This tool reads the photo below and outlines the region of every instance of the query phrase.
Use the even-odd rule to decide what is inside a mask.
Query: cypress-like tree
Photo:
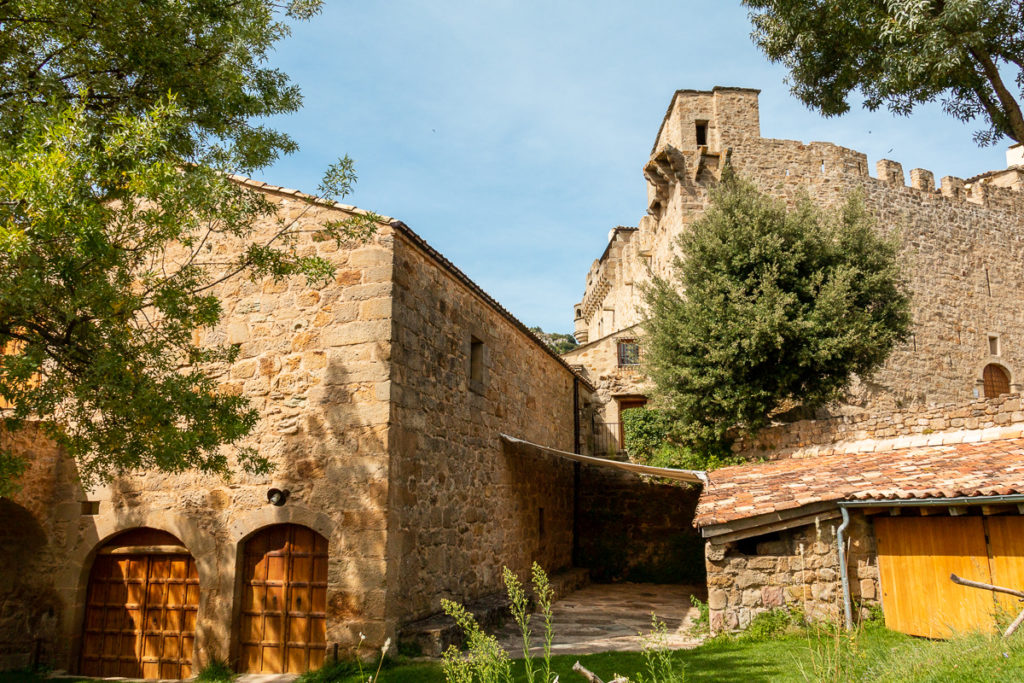
[[[648,308],[646,370],[656,386],[655,394],[673,422],[673,440],[699,452],[720,455],[738,433],[748,433],[766,425],[771,414],[792,403],[813,409],[839,396],[854,375],[865,376],[881,366],[895,346],[908,337],[911,321],[909,297],[899,269],[897,239],[881,235],[856,196],[832,213],[817,209],[806,196],[792,211],[727,170],[722,183],[712,191],[710,208],[678,238],[678,254],[671,279],[655,278],[647,293]]]

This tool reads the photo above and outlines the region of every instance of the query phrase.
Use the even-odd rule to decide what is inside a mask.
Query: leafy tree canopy
[[[0,399],[12,407],[3,414],[3,427],[16,430],[27,419],[42,418],[45,431],[78,458],[81,477],[86,483],[136,469],[225,471],[228,462],[221,445],[235,443],[252,429],[257,417],[244,397],[222,394],[205,371],[212,364],[232,361],[238,351],[233,348],[202,348],[194,343],[194,332],[217,324],[223,310],[213,290],[218,283],[244,272],[251,277],[304,275],[313,285],[331,278],[331,263],[314,256],[301,256],[295,248],[302,214],[288,222],[263,221],[271,232],[257,232],[256,221],[272,216],[275,208],[261,195],[236,184],[217,168],[200,163],[184,174],[179,160],[167,154],[166,141],[180,135],[191,121],[172,101],[141,117],[117,115],[98,145],[84,102],[52,115],[30,115],[16,144],[0,140],[0,349]],[[370,215],[318,225],[318,238],[342,242],[366,237],[374,231],[376,217]],[[323,197],[344,196],[355,178],[349,162],[332,167],[320,189]],[[0,495],[10,491],[25,463],[18,454],[0,451]],[[269,464],[254,451],[241,450],[237,460],[248,471],[264,471]],[[238,252],[226,259],[204,247],[219,240],[239,244]]]
[[[177,130],[170,146],[187,156],[214,142],[232,146],[236,168],[245,171],[265,166],[278,155],[297,148],[289,136],[252,122],[254,118],[296,111],[302,102],[299,90],[282,71],[265,66],[272,45],[289,34],[288,19],[306,19],[319,12],[322,0],[293,0],[279,3],[268,0],[0,0],[0,136],[17,137],[27,122],[28,111],[38,107],[51,108],[81,103],[90,123],[101,130],[117,114],[143,115],[173,92],[177,106],[190,125]]]
[[[989,126],[974,135],[981,144],[993,144],[1003,136],[1024,143],[1024,119],[1020,106],[1024,77],[1024,4],[1020,0],[742,0],[751,10],[755,41],[771,60],[783,63],[789,70],[793,93],[808,106],[831,116],[849,111],[848,97],[853,90],[862,93],[865,107],[874,110],[884,105],[897,114],[907,114],[918,104],[940,99],[946,112],[965,122],[982,116]]]
[[[296,148],[288,136],[253,123],[257,118],[297,110],[301,95],[282,72],[264,66],[271,46],[288,33],[287,20],[308,18],[320,10],[321,0],[293,0],[285,5],[265,0],[0,0],[0,352],[0,428],[13,431],[32,419],[76,458],[85,484],[137,469],[227,471],[228,455],[223,446],[236,444],[254,427],[257,417],[245,398],[221,393],[207,371],[234,358],[236,349],[199,347],[196,332],[214,326],[222,316],[215,286],[233,276],[284,278],[299,274],[315,285],[331,278],[331,263],[296,249],[303,215],[286,222],[273,220],[274,208],[264,197],[230,180],[228,172],[249,172]],[[366,215],[317,225],[318,238],[343,242],[372,235],[379,218]],[[333,200],[348,195],[357,176],[347,156],[327,170],[319,196]],[[14,491],[26,455],[0,450],[0,496]],[[254,451],[237,450],[237,462],[248,471],[264,471],[269,464]],[[207,247],[220,241],[233,244],[232,256],[214,258]]]
[[[539,326],[528,328],[549,347],[555,352],[559,354],[564,354],[580,346],[572,334],[554,333],[550,333],[543,331]]]
[[[712,191],[711,206],[679,239],[673,279],[655,279],[647,294],[648,308],[646,370],[656,385],[655,397],[673,422],[674,439],[693,450],[723,454],[737,430],[751,432],[766,425],[771,414],[790,402],[813,408],[837,397],[854,374],[865,375],[880,367],[894,346],[907,337],[910,325],[909,300],[899,272],[896,242],[879,236],[858,200],[852,199],[835,213],[822,213],[806,198],[792,211],[727,170],[722,183]]]

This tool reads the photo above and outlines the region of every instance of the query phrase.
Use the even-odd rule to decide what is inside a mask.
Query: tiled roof
[[[994,441],[911,448],[880,453],[835,455],[812,458],[793,458],[760,464],[729,467],[711,472],[698,506],[695,524],[700,527],[797,508],[814,503],[851,500],[948,498],[1024,494],[1024,437]]]

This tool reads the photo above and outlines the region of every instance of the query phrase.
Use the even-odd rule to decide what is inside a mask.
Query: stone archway
[[[97,553],[90,569],[82,631],[82,643],[79,672],[86,676],[160,679],[178,679],[191,677],[199,598],[199,575],[194,559],[178,538],[166,532],[148,528],[139,528],[122,533],[107,541]]]
[[[244,541],[241,581],[241,597],[239,629],[240,672],[261,674],[302,673],[323,666],[326,652],[326,612],[328,541],[323,535],[305,526],[294,524],[276,524],[259,530]]]

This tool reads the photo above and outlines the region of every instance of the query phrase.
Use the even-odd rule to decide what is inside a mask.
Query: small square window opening
[[[483,342],[475,337],[471,337],[470,352],[470,382],[483,382],[483,358],[484,346]]]
[[[998,335],[991,335],[988,337],[989,351],[990,355],[997,356],[1001,355],[1000,352],[1000,341]]]
[[[706,121],[698,121],[696,124],[696,142],[697,146],[707,146],[707,131],[708,125]]]
[[[639,345],[635,340],[623,340],[618,343],[618,367],[630,367],[639,365],[640,362]]]

